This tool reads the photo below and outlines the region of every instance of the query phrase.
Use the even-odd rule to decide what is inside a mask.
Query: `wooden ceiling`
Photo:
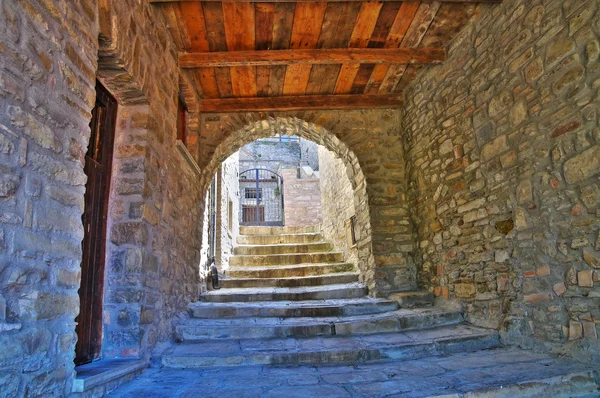
[[[205,112],[329,108],[390,107],[401,105],[401,93],[419,69],[428,64],[443,62],[445,56],[445,46],[480,9],[484,3],[498,3],[503,0],[391,1],[362,2],[351,1],[310,2],[306,1],[270,0],[259,2],[239,1],[149,0],[163,11],[175,42],[180,52],[179,63],[188,81],[198,93],[200,110]]]

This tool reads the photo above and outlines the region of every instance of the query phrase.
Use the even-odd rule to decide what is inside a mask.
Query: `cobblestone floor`
[[[384,361],[357,365],[277,366],[263,366],[216,368],[202,370],[148,369],[138,378],[111,393],[109,397],[161,397],[244,398],[263,397],[267,398],[324,397],[448,397],[600,397],[600,369],[565,359],[513,349],[500,349],[407,361]]]

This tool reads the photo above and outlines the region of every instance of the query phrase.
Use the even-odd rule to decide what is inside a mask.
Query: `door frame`
[[[85,158],[84,170],[89,179],[86,185],[85,206],[82,218],[84,229],[84,238],[82,242],[81,284],[79,292],[80,302],[80,313],[76,319],[77,323],[76,330],[78,340],[75,350],[75,364],[80,365],[91,362],[100,358],[102,346],[104,278],[105,271],[108,215],[110,190],[118,103],[100,82],[96,80],[96,102],[92,113],[90,141]],[[97,138],[99,134],[103,135],[100,150],[102,154],[101,162],[96,162],[89,152],[96,151]],[[102,166],[102,174],[99,181],[95,180],[96,174],[92,174],[90,169],[94,164]],[[101,194],[101,197],[90,198],[90,194]],[[99,126],[101,116],[105,119],[103,124]]]

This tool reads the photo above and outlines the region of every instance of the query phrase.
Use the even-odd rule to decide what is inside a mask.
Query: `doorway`
[[[81,365],[100,358],[102,338],[102,321],[107,220],[114,137],[117,112],[117,102],[98,81],[96,87],[96,103],[92,112],[91,133],[84,169],[88,179],[86,186],[84,213],[82,217],[85,234],[82,245],[83,253],[81,268],[81,285],[79,290],[80,304],[80,313],[76,319],[77,324],[76,331],[78,338],[76,348],[75,365]]]

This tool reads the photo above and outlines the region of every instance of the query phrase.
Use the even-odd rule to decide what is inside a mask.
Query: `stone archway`
[[[394,242],[394,230],[395,219],[406,216],[407,220],[400,220],[401,225],[411,227],[407,212],[402,209],[394,209],[394,201],[390,199],[400,189],[389,184],[383,190],[379,185],[386,181],[376,175],[382,170],[366,157],[361,160],[353,148],[341,139],[337,133],[317,123],[309,122],[294,116],[277,117],[273,116],[249,122],[224,134],[211,156],[201,160],[200,166],[203,171],[201,182],[202,191],[206,191],[213,175],[223,160],[243,146],[253,141],[280,133],[299,136],[323,146],[340,158],[346,167],[346,172],[354,190],[354,203],[356,211],[358,230],[358,266],[362,282],[368,286],[370,294],[374,296],[385,296],[391,292],[414,289],[415,273],[412,259],[402,253],[395,253],[399,239]],[[374,143],[361,143],[354,134],[354,148],[378,151]],[[391,163],[386,163],[383,168],[389,170],[393,168]],[[382,140],[378,142],[385,147],[388,140]],[[398,182],[399,178],[392,178],[391,182]],[[394,268],[399,269],[400,273],[394,273]],[[405,191],[403,186],[401,194],[402,197]],[[407,263],[410,269],[405,271]],[[398,139],[397,145],[401,146]]]

